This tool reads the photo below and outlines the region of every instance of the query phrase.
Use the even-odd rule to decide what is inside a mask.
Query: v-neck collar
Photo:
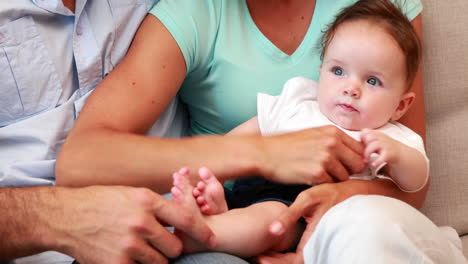
[[[250,11],[247,4],[247,0],[243,0],[243,7],[246,14],[248,27],[252,30],[260,45],[268,52],[278,59],[283,60],[288,60],[292,63],[294,63],[301,59],[307,51],[308,52],[312,47],[311,46],[312,38],[313,40],[312,32],[320,32],[320,30],[315,30],[315,28],[319,26],[317,22],[316,15],[317,6],[319,1],[317,0],[315,6],[312,18],[306,33],[303,39],[300,44],[293,53],[289,55],[276,46],[273,42],[265,36],[257,26],[251,15]]]

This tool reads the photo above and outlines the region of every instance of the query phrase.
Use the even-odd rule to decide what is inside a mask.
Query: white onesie
[[[360,131],[352,131],[341,128],[332,122],[320,112],[316,98],[317,82],[301,77],[296,77],[287,81],[284,86],[282,92],[279,96],[275,96],[259,93],[257,99],[257,107],[259,127],[263,135],[268,135],[285,133],[315,127],[330,125],[336,126],[355,139],[360,141]],[[419,151],[425,157],[428,166],[429,161],[425,152],[423,140],[419,135],[407,127],[397,122],[392,121],[377,129],[396,140],[401,142]],[[376,168],[367,167],[363,172],[350,176],[353,178],[371,180],[377,177],[392,180],[391,178],[383,174],[379,171],[385,164]],[[370,159],[374,159],[378,154],[374,154]]]

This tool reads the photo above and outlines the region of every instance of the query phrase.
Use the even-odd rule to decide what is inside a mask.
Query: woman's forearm
[[[339,200],[343,201],[352,196],[361,194],[368,195],[381,195],[390,197],[398,199],[407,203],[418,209],[419,209],[423,206],[430,183],[430,178],[423,189],[417,192],[411,193],[405,192],[399,189],[394,183],[389,180],[382,179],[378,179],[373,181],[357,180],[351,180],[343,182],[337,183],[340,187],[341,199]]]
[[[134,134],[117,132],[105,129],[95,129],[90,131],[83,132],[79,137],[70,136],[71,143],[67,142],[57,160],[56,170],[57,184],[68,186],[84,186],[97,184],[110,185],[125,185],[147,187],[161,193],[168,192],[172,184],[172,173],[184,166],[191,168],[193,181],[198,180],[197,169],[203,166],[209,167],[217,176],[222,181],[242,176],[257,174],[262,155],[261,150],[261,137],[255,136],[235,136],[231,137],[209,136],[192,137],[179,139],[155,138]]]

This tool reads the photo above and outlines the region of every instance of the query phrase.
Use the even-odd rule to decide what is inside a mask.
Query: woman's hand
[[[297,247],[297,251],[294,253],[283,254],[279,253],[268,252],[257,257],[256,262],[263,264],[288,263],[298,264],[303,263],[303,257],[302,250],[314,231],[318,223],[324,214],[331,208],[340,202],[352,196],[352,195],[342,188],[344,184],[340,183],[334,183],[330,184],[324,184],[312,187],[300,193],[292,205],[288,209],[286,213],[281,216],[274,222],[270,226],[270,232],[274,235],[280,235],[297,222],[299,218],[304,217],[307,223],[306,228]],[[347,182],[355,181],[353,179]]]
[[[331,184],[324,184],[312,187],[300,193],[292,205],[288,209],[286,213],[282,215],[274,222],[270,226],[270,232],[275,235],[279,235],[297,222],[301,217],[305,218],[307,225],[300,242],[298,245],[298,250],[302,250],[303,247],[312,234],[323,215],[331,208],[340,202],[350,197],[345,194],[341,189],[341,185],[338,183],[333,183]]]
[[[415,193],[409,193],[401,191],[392,181],[381,179],[372,181],[358,180],[350,180],[338,183],[324,184],[312,187],[300,193],[292,205],[288,208],[286,212],[270,225],[270,233],[273,235],[280,235],[298,221],[300,217],[304,217],[307,223],[307,226],[300,241],[294,258],[293,254],[282,254],[278,253],[274,254],[268,253],[257,257],[257,261],[263,264],[286,263],[302,263],[303,259],[302,250],[306,243],[312,235],[317,225],[325,213],[335,205],[355,195],[363,194],[364,195],[382,195],[395,198],[405,202],[417,208],[421,207],[427,192],[428,184],[420,191]],[[289,259],[288,262],[283,260]],[[294,262],[290,260],[294,259]]]
[[[259,172],[271,181],[289,184],[306,184],[310,185],[348,180],[350,174],[361,172],[364,168],[363,154],[364,150],[362,143],[355,140],[335,126],[325,126],[316,128],[307,129],[292,133],[268,137],[265,137],[264,146],[267,159],[265,169],[266,170]]]

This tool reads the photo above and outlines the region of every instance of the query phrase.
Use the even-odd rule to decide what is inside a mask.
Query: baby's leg
[[[216,235],[217,239],[217,246],[212,250],[224,252],[243,257],[250,257],[255,256],[268,250],[281,251],[287,250],[297,242],[301,236],[303,231],[303,226],[299,223],[290,229],[281,236],[274,236],[269,233],[269,225],[288,208],[284,203],[273,201],[268,201],[254,204],[248,207],[230,210],[225,213],[206,217],[207,223]]]
[[[193,190],[193,194],[202,213],[206,215],[213,215],[223,213],[227,211],[228,209],[227,203],[224,194],[224,188],[215,176],[209,169],[203,167],[199,169],[199,175],[201,180]]]
[[[245,208],[236,209],[215,215],[203,215],[208,225],[215,234],[218,242],[216,246],[210,250],[224,252],[243,257],[250,257],[255,256],[270,249],[278,251],[282,251],[287,249],[293,245],[300,237],[303,231],[299,224],[289,230],[282,236],[276,237],[269,234],[269,225],[288,208],[281,202],[268,201],[255,204]],[[194,188],[190,183],[188,177],[188,170],[182,168],[178,173],[174,173],[174,187],[172,188],[173,200],[182,205],[201,214],[192,192]],[[190,253],[206,251],[209,250],[200,243],[181,233],[176,230],[176,235],[183,241],[185,253]]]

